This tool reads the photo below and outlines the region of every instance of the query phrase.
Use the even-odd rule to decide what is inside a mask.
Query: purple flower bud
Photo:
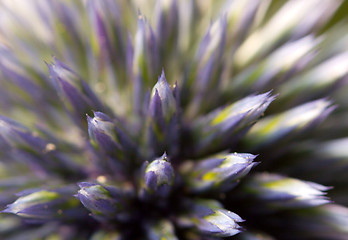
[[[270,92],[262,94],[249,96],[242,99],[221,109],[218,109],[200,118],[193,123],[192,129],[194,137],[197,139],[196,152],[198,156],[209,153],[232,147],[235,142],[239,140],[238,135],[239,133],[243,137],[244,130],[248,130],[257,119],[262,115],[269,105],[276,97],[270,95]]]
[[[222,191],[227,191],[233,188],[237,184],[239,179],[248,174],[252,167],[258,164],[252,161],[257,156],[250,154],[239,154],[235,153],[233,154],[223,155],[219,155],[213,158],[209,158],[199,162],[195,163],[190,166],[183,166],[183,169],[186,180],[189,187],[192,192]]]
[[[197,200],[190,202],[187,206],[187,211],[184,215],[182,219],[186,226],[186,227],[190,226],[196,228],[196,230],[204,234],[216,237],[229,237],[241,232],[241,227],[237,224],[244,221],[241,217],[234,213],[223,208],[219,202],[212,200]]]
[[[129,161],[125,163],[125,159],[131,158],[135,160],[138,153],[136,146],[127,134],[117,126],[115,122],[107,115],[101,112],[94,112],[94,116],[93,118],[87,115],[88,128],[88,132],[93,145],[98,149],[105,155],[111,158],[124,166],[130,163]]]
[[[142,188],[140,194],[142,198],[146,199],[152,197],[166,198],[170,194],[172,186],[173,186],[175,177],[174,170],[171,164],[168,160],[166,154],[163,154],[163,156],[155,160],[146,166],[144,174]]]
[[[153,87],[152,91],[149,105],[148,122],[148,130],[147,135],[149,146],[149,157],[157,156],[164,151],[168,151],[171,156],[175,155],[178,148],[178,104],[178,99],[174,99],[174,93],[165,78],[164,71],[162,73],[158,80],[157,84]],[[178,96],[178,91],[176,88],[176,93]]]
[[[116,153],[121,151],[121,147],[118,140],[117,136],[115,132],[115,126],[112,121],[109,121],[112,119],[106,118],[102,118],[95,115],[93,118],[87,115],[88,128],[88,132],[91,139],[94,144],[101,148],[101,150],[105,152],[108,155],[116,155],[118,154]]]
[[[80,189],[78,192],[77,197],[86,208],[90,211],[95,218],[101,221],[106,221],[110,220],[115,219],[119,221],[124,221],[128,220],[128,214],[126,214],[127,199],[127,195],[119,189],[115,187],[103,186],[99,184],[84,182],[79,184]]]
[[[79,207],[79,201],[73,197],[73,191],[76,189],[69,187],[59,189],[55,190],[41,190],[22,194],[15,202],[7,206],[7,207],[3,212],[15,214],[19,216],[45,221],[43,220],[63,219],[68,220],[81,218],[80,219],[87,217],[87,212],[83,208]]]
[[[152,90],[152,97],[153,101],[159,101],[155,99],[159,98],[161,100],[161,104],[162,112],[164,117],[167,122],[173,117],[173,115],[176,111],[176,101],[174,97],[173,92],[166,80],[164,72],[164,70],[162,70],[162,74],[161,75],[158,79],[158,81]],[[155,95],[158,94],[158,96]]]

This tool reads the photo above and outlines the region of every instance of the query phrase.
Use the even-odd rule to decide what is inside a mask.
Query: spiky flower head
[[[159,0],[153,1],[127,0],[77,1],[13,0],[0,2],[0,113],[0,208],[0,239],[92,239],[207,240],[231,238],[244,239],[348,239],[347,167],[347,117],[348,36],[344,19],[339,23],[340,15],[346,11],[346,3],[339,0],[274,1],[268,0]]]

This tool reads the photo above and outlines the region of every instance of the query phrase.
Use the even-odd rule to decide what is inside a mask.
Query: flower
[[[138,0],[68,1],[13,1],[0,3],[0,140],[0,236],[5,239],[170,239],[345,239],[348,234],[347,163],[347,116],[348,38],[344,17],[340,19],[339,13],[345,10],[346,3],[339,0],[325,1],[314,0],[272,1],[244,0],[226,1],[169,0],[143,1]]]

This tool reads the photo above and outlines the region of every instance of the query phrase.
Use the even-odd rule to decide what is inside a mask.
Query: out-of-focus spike
[[[263,173],[252,176],[243,186],[245,190],[245,193],[250,194],[250,199],[257,199],[267,206],[272,208],[285,209],[311,207],[317,206],[329,203],[331,201],[325,196],[325,192],[331,188],[316,183],[285,177],[280,175]]]
[[[161,220],[161,221],[147,225],[146,230],[147,228],[147,235],[149,240],[174,240],[178,240],[178,239],[175,234],[175,230],[173,224],[169,221],[165,220]]]
[[[55,63],[48,64],[50,76],[57,91],[61,99],[69,113],[77,122],[82,129],[87,129],[85,118],[85,115],[91,113],[93,109],[95,111],[99,111],[108,112],[108,111],[85,81],[83,80],[75,73],[59,60],[55,59]]]
[[[331,104],[331,102],[325,99],[320,99],[315,101],[309,102],[289,110],[285,112],[268,117],[257,122],[251,129],[247,134],[243,142],[248,146],[254,148],[260,148],[261,146],[265,146],[280,140],[288,136],[299,134],[302,132],[315,126],[327,117],[328,114],[333,111],[334,108]]]
[[[0,117],[0,144],[3,148],[3,153],[25,163],[35,171],[41,175],[45,175],[51,173],[68,177],[68,176],[77,178],[86,174],[85,169],[81,166],[77,164],[71,159],[61,152],[57,151],[57,145],[54,143],[37,136],[28,129],[20,124],[6,117]]]
[[[256,59],[264,56],[267,54],[278,44],[286,39],[293,38],[292,40],[300,38],[306,35],[307,33],[319,28],[326,22],[325,19],[328,19],[339,5],[340,1],[328,2],[318,5],[319,0],[307,1],[305,4],[301,1],[297,0],[288,2],[282,6],[282,8],[268,21],[266,25],[258,29],[251,34],[236,52],[235,57],[235,64],[241,68],[246,66]]]

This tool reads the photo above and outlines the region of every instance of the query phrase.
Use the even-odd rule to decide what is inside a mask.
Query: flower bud
[[[183,166],[183,172],[185,172],[185,178],[189,187],[192,192],[220,191],[227,191],[233,188],[237,184],[239,179],[247,174],[251,169],[251,168],[257,164],[252,160],[257,156],[250,154],[241,154],[233,153],[235,154],[222,155],[218,155],[212,158],[209,158],[195,164]]]
[[[162,71],[162,75],[159,78],[157,83],[152,90],[151,97],[149,103],[149,110],[147,122],[147,139],[149,143],[149,157],[157,156],[165,151],[168,151],[170,155],[175,155],[178,148],[178,106],[177,99],[174,98],[174,92],[177,96],[179,94],[177,89],[173,91],[167,82],[165,78],[164,71]]]
[[[163,69],[161,75],[158,79],[158,81],[155,85],[152,90],[152,98],[153,100],[157,92],[159,99],[160,97],[162,112],[164,117],[167,123],[173,116],[173,115],[176,111],[176,102],[174,97],[173,92],[166,80],[165,75]]]
[[[196,200],[188,203],[186,213],[179,219],[178,224],[183,225],[187,227],[192,227],[196,228],[198,232],[215,237],[229,237],[241,232],[241,227],[237,224],[244,221],[241,217],[234,213],[223,208],[219,202],[212,200]]]
[[[170,193],[172,187],[174,183],[175,173],[174,175],[174,170],[171,164],[168,160],[166,154],[162,154],[164,155],[155,160],[146,166],[144,173],[143,179],[142,188],[140,193],[142,198],[157,197],[162,198],[166,198]]]
[[[218,109],[200,118],[193,123],[192,131],[194,136],[197,140],[195,151],[197,156],[205,155],[213,152],[217,152],[230,147],[239,139],[236,136],[241,132],[249,127],[262,115],[269,105],[275,98],[269,92],[262,94],[249,96],[242,99],[221,109]]]
[[[40,220],[65,219],[74,219],[87,216],[87,213],[83,209],[78,207],[79,203],[77,199],[74,198],[71,189],[67,188],[68,191],[64,190],[42,190],[34,192],[21,196],[13,203],[8,205],[3,212],[15,214],[22,217],[30,218]]]
[[[80,189],[78,192],[77,197],[81,202],[92,214],[95,218],[101,221],[106,221],[114,219],[121,221],[126,221],[129,216],[125,213],[125,209],[127,204],[126,194],[119,189],[115,187],[108,187],[93,183],[84,182],[79,184]]]
[[[92,144],[97,148],[105,155],[115,160],[119,163],[126,164],[125,159],[134,159],[137,154],[137,150],[135,144],[125,132],[126,131],[121,130],[121,124],[116,125],[117,123],[112,120],[109,116],[101,112],[94,112],[94,116],[93,118],[87,115],[88,131]]]
[[[93,144],[101,149],[106,155],[115,156],[122,154],[121,147],[115,130],[115,126],[112,121],[108,116],[104,114],[99,112],[95,112],[93,118],[87,115],[88,128],[88,132],[91,140]]]

